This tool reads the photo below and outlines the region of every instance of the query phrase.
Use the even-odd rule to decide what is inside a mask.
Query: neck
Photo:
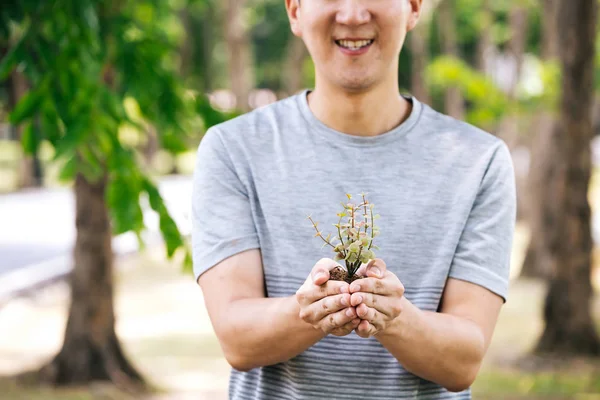
[[[412,109],[411,103],[398,94],[397,85],[379,85],[364,92],[351,93],[325,84],[320,84],[317,80],[314,91],[309,94],[308,99],[309,106],[314,115],[326,125],[337,131],[357,136],[376,136],[392,130],[407,119]]]

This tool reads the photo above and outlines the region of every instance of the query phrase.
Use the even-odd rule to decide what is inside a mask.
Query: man
[[[407,33],[416,26],[423,0],[285,0],[293,33],[304,40],[316,67],[316,87],[209,129],[199,148],[194,181],[193,212],[194,269],[216,334],[232,370],[229,394],[231,399],[467,399],[491,338],[500,308],[506,299],[515,213],[514,175],[509,152],[502,141],[463,122],[441,115],[414,98],[398,95],[398,58]],[[357,194],[365,191],[380,215],[377,258],[361,268],[366,278],[351,283],[329,280],[329,270],[337,265],[315,240],[307,214],[331,227],[346,193]]]

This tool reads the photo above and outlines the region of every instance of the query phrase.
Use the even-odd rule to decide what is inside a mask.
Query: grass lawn
[[[131,360],[159,391],[143,398],[155,400],[180,399],[225,399],[229,368],[223,357],[203,304],[201,292],[191,277],[181,274],[176,264],[164,262],[162,248],[152,248],[141,254],[119,259],[116,293],[117,331]],[[473,387],[474,399],[577,399],[600,399],[600,366],[586,362],[571,362],[558,372],[548,371],[534,372],[515,367],[515,362],[533,346],[542,328],[540,313],[545,287],[536,281],[513,281],[509,300],[504,307],[486,360],[478,379]],[[66,317],[68,294],[66,284],[58,283],[41,290],[32,297],[16,299],[0,308],[0,375],[9,375],[41,365],[60,348]],[[38,400],[130,399],[129,395],[105,386],[65,390],[17,387],[13,380],[0,380],[0,398],[8,400]],[[527,237],[526,232],[519,227],[513,261],[517,265],[520,261]],[[594,313],[600,320],[600,306],[596,300]]]

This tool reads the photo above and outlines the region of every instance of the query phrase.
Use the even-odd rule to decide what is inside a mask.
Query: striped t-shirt
[[[267,296],[272,297],[293,296],[320,257],[334,257],[329,248],[323,248],[306,216],[311,214],[325,233],[336,222],[346,193],[357,195],[364,191],[375,206],[380,234],[374,241],[381,248],[376,253],[399,278],[406,288],[406,298],[423,310],[437,311],[448,276],[483,286],[506,299],[509,273],[509,263],[515,219],[515,191],[513,167],[508,149],[501,140],[472,126],[441,114],[408,96],[413,105],[409,118],[393,130],[374,137],[362,137],[341,133],[326,126],[312,114],[304,92],[213,127],[206,134],[199,147],[194,180],[193,209],[193,237],[194,269],[196,278],[225,258],[248,249],[261,248]],[[237,399],[470,399],[470,390],[454,393],[410,373],[374,338],[364,339],[353,333],[344,337],[328,336],[301,354],[285,362],[244,372],[231,370],[229,398]]]

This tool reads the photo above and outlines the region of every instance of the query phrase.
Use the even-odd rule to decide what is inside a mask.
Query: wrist
[[[418,323],[421,311],[410,302],[404,295],[401,299],[401,312],[386,328],[377,334],[377,337],[384,340],[389,337],[395,338],[393,340],[406,341],[411,337],[411,330],[420,325]]]
[[[304,321],[300,316],[300,306],[295,296],[290,296],[282,299],[282,306],[285,310],[284,312],[289,322],[286,326],[293,326],[295,330],[301,329],[304,332],[313,333],[321,338],[325,337],[327,335],[316,327]]]

